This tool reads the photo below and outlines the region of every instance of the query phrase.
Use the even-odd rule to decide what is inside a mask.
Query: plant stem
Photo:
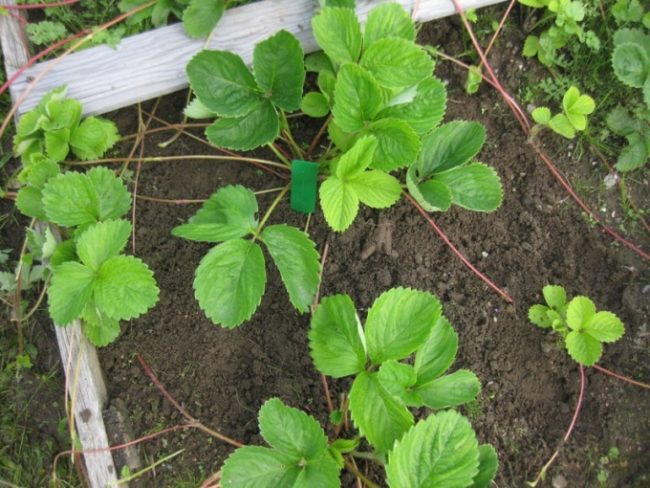
[[[284,163],[280,166],[286,169],[291,167],[291,163],[289,161],[276,145],[273,143],[269,143],[268,146],[280,161]]]
[[[361,479],[364,484],[369,488],[380,488],[380,486],[371,481],[363,474],[359,470],[348,458],[346,455],[344,458],[345,465],[348,470],[354,474],[357,478]]]
[[[283,124],[285,128],[283,132],[287,139],[289,144],[293,151],[296,156],[301,159],[306,159],[302,149],[296,142],[294,139],[284,110],[281,110],[281,115]]]
[[[429,215],[410,194],[404,191],[405,198],[413,205],[442,239],[457,257],[477,276],[500,295],[509,303],[514,303],[514,302],[511,296],[500,288],[492,281],[475,267],[454,245],[451,241],[437,225]]]
[[[174,130],[181,130],[182,133],[187,135],[188,133],[184,131],[184,129],[193,128],[204,128],[210,125],[206,123],[190,123],[180,124],[182,123],[173,124],[165,122],[157,117],[153,119],[166,124],[166,127],[159,127],[152,129],[147,130],[144,134],[149,135],[156,133],[169,131]],[[138,137],[139,133],[128,134],[120,138],[120,141],[124,141]],[[144,114],[151,115],[145,111],[143,111]],[[198,138],[203,142],[208,142]]]
[[[328,126],[331,121],[333,117],[331,113],[330,114],[319,130],[318,132],[312,141],[308,149],[306,154],[306,158],[310,158]]]
[[[375,453],[371,452],[353,451],[350,454],[355,457],[358,458],[372,461],[379,464],[384,464],[384,461],[378,457]]]
[[[163,464],[164,462],[168,461],[177,456],[185,451],[185,449],[181,449],[160,459],[140,470],[123,478],[121,478],[113,485],[110,486],[118,486],[124,484],[141,476],[152,470],[155,470],[156,466]]]
[[[81,0],[62,0],[58,2],[48,3],[33,4],[15,5],[4,5],[0,8],[11,10],[20,10],[41,9],[57,7],[71,5],[79,2]]]
[[[279,195],[276,197],[267,210],[256,230],[254,236],[253,241],[258,238],[271,215],[290,188],[290,185],[286,185],[281,191]]]
[[[241,162],[256,165],[264,165],[287,169],[284,165],[272,161],[256,158],[251,158],[239,156],[204,155],[182,155],[178,156],[159,156],[142,158],[142,162],[150,163],[189,160],[211,160],[220,161]],[[123,162],[126,158],[105,158],[86,161],[78,161],[66,162],[65,164],[73,166],[85,166],[102,164]]]
[[[591,367],[601,372],[623,381],[627,382],[633,385],[641,387],[646,389],[650,389],[650,385],[642,382],[637,381],[623,375],[619,374],[595,364]]]
[[[46,279],[43,285],[43,287],[35,303],[26,315],[22,317],[21,321],[24,322],[31,318],[38,309],[44,298],[46,293],[51,276],[51,273]]]
[[[485,56],[487,57],[502,30],[505,23],[510,14],[512,9],[517,2],[517,0],[511,0],[498,26],[490,40],[490,41],[485,51]],[[482,60],[479,66],[479,70],[483,65]]]
[[[536,478],[533,482],[528,482],[528,486],[535,487],[539,482],[544,480],[548,469],[559,455],[561,449],[568,440],[576,424],[583,402],[586,382],[585,377],[584,367],[579,364],[580,378],[580,388],[578,400],[571,423],[562,441],[549,460],[544,466]]]

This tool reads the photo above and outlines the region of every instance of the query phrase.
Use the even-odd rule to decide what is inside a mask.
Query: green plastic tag
[[[319,167],[317,163],[299,160],[293,160],[291,168],[291,208],[296,211],[307,214],[315,211],[316,206],[317,184],[317,179]]]

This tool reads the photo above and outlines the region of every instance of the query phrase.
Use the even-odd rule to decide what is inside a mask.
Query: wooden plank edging
[[[19,109],[21,114],[33,108],[44,94],[56,87],[65,84],[69,87],[68,95],[82,103],[86,114],[100,114],[173,92],[187,87],[185,64],[203,48],[204,41],[187,37],[180,23],[124,38],[115,50],[105,45],[91,48],[72,54],[56,65],[29,94]],[[311,20],[318,5],[318,0],[265,0],[226,11],[217,27],[209,48],[232,51],[240,55],[247,63],[251,62],[254,45],[284,28],[297,36],[307,53],[318,49],[311,31]],[[396,0],[410,12],[417,4],[416,21],[423,22],[454,14],[455,10],[452,0]],[[26,70],[12,86],[12,96],[16,98],[22,94],[29,82],[47,66],[48,62],[42,62]],[[357,0],[357,12],[361,19],[365,19],[370,9],[388,0]],[[505,0],[460,0],[464,9],[471,9],[499,3]]]

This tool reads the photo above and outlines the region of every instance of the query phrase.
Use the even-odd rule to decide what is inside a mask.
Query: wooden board
[[[191,39],[185,35],[182,25],[175,24],[124,39],[115,50],[107,46],[99,46],[74,53],[56,65],[28,96],[20,108],[20,113],[31,110],[45,93],[60,85],[68,85],[68,94],[82,103],[87,114],[100,114],[173,92],[187,87],[185,66],[192,56],[203,48],[204,41]],[[318,5],[318,0],[266,0],[226,11],[217,28],[209,48],[236,52],[247,62],[251,61],[254,45],[282,29],[286,29],[299,38],[306,53],[317,49],[311,30],[311,20]],[[416,20],[421,22],[443,17],[456,13],[452,0],[398,0],[409,12],[417,5]],[[29,80],[39,74],[49,63],[43,62],[28,69],[12,87],[12,97],[18,97],[25,89]],[[363,20],[371,8],[387,0],[357,0],[357,11]],[[465,9],[476,8],[497,3],[505,0],[460,0]]]
[[[0,15],[0,41],[2,45],[5,71],[8,77],[26,63],[29,59],[28,42],[23,28],[19,20],[8,15]],[[0,6],[15,5],[15,0],[0,0]],[[17,95],[17,90],[10,90],[14,102]],[[22,12],[16,14],[23,18]]]

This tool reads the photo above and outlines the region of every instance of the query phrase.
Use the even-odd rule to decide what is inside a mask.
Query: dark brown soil
[[[507,108],[487,85],[471,98],[463,92],[464,72],[440,63],[436,74],[449,84],[447,119],[475,119],[487,126],[488,140],[479,158],[497,168],[505,188],[504,206],[490,215],[456,209],[433,217],[464,255],[515,299],[510,305],[471,273],[450,251],[407,200],[382,213],[364,208],[351,228],[341,235],[329,231],[319,213],[311,220],[310,233],[320,250],[329,241],[329,254],[324,271],[322,294],[349,293],[364,312],[378,295],[392,286],[408,286],[430,291],[442,300],[445,312],[460,335],[460,350],[454,367],[472,368],[481,380],[484,388],[477,402],[463,411],[471,418],[481,441],[495,445],[501,464],[496,481],[498,487],[519,487],[532,480],[561,441],[569,424],[578,397],[579,369],[550,335],[527,322],[527,307],[540,301],[541,289],[547,283],[563,284],[571,295],[588,294],[599,307],[618,314],[626,325],[626,334],[620,342],[606,347],[601,365],[642,381],[650,382],[648,318],[650,314],[649,264],[619,246],[586,219],[533,152]],[[212,428],[245,443],[261,443],[256,420],[259,406],[274,395],[327,423],[327,410],[320,378],[310,361],[306,338],[309,318],[292,310],[275,268],[269,267],[266,295],[252,320],[236,330],[221,329],[206,319],[192,295],[193,271],[210,246],[173,238],[169,231],[196,211],[197,206],[137,201],[136,254],[152,266],[161,290],[160,301],[148,315],[124,326],[120,340],[100,352],[112,402],[125,412],[136,437],[183,422],[182,417],[162,396],[141,369],[134,354],[141,353],[171,394],[194,416]],[[543,486],[593,487],[604,470],[610,478],[603,486],[640,487],[650,484],[650,393],[588,369],[585,404],[576,429]],[[221,185],[238,182],[257,190],[283,185],[282,180],[247,166],[183,160],[182,155],[211,153],[212,149],[184,136],[165,151],[156,147],[168,134],[147,138],[146,154],[179,155],[178,162],[142,165],[138,190],[141,195],[173,199],[206,198]],[[185,452],[156,469],[147,486],[196,486],[219,467],[232,448],[198,431],[184,430],[141,445],[146,465],[181,448]],[[519,58],[522,34],[511,31],[494,47],[494,65],[515,94],[525,75],[527,66]],[[546,149],[576,186],[592,180],[590,156],[576,159],[564,141],[550,137]],[[448,53],[462,51],[464,42],[458,22],[446,20],[424,26],[422,41],[443,45]],[[174,123],[178,119],[186,94],[165,98],[156,112]],[[136,112],[130,108],[114,115],[124,133],[136,131]],[[305,220],[282,204],[271,220],[304,226]],[[614,446],[621,451],[620,459],[605,465],[599,461]],[[296,131],[308,142],[317,126]],[[638,234],[632,238],[650,249],[648,235]],[[266,209],[274,196],[262,196],[259,207]],[[602,189],[598,197],[617,203]],[[330,384],[336,393],[348,384]]]

